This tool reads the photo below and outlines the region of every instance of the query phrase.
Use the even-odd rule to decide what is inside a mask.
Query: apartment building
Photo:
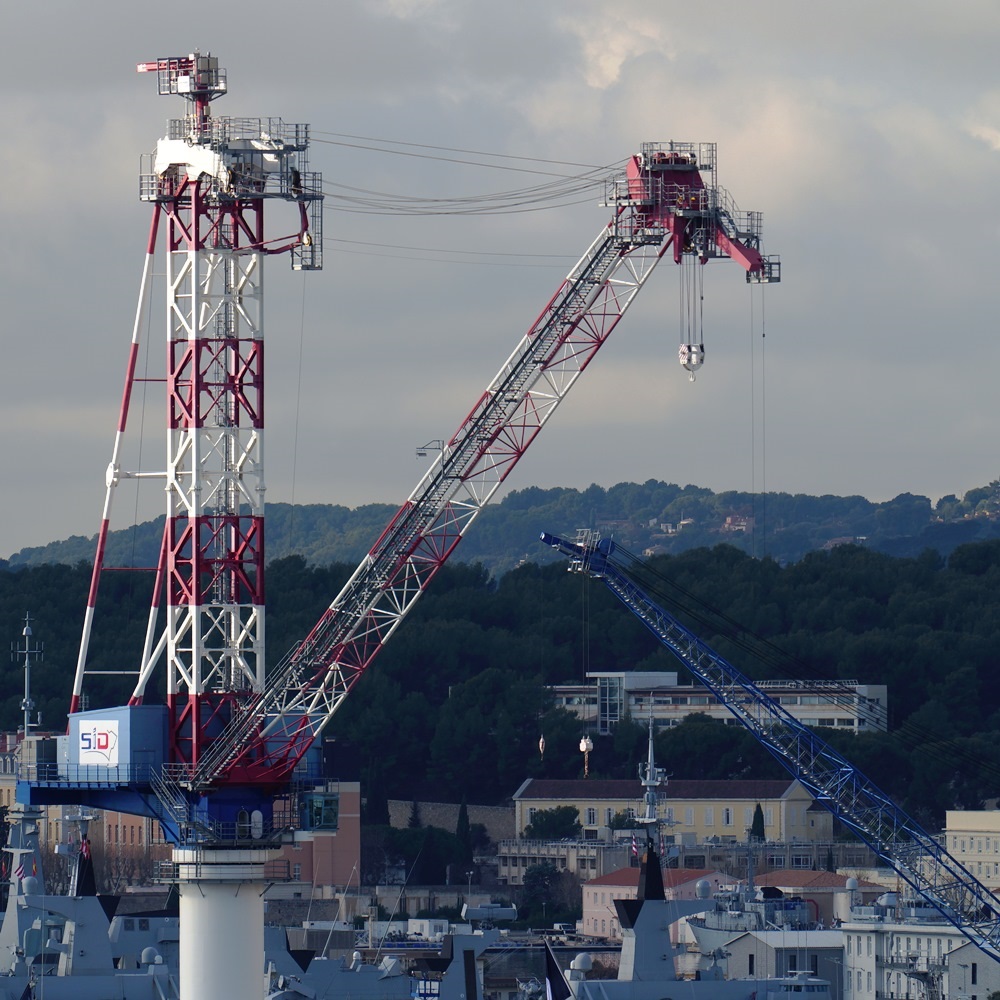
[[[588,672],[589,683],[550,686],[556,705],[572,712],[593,732],[604,735],[625,718],[647,720],[651,717],[658,728],[678,725],[688,714],[701,713],[734,724],[738,724],[726,707],[701,685],[680,684],[678,672]],[[767,680],[758,682],[756,686],[802,723],[809,726],[862,732],[887,730],[887,689],[885,685],[860,684],[857,680]]]
[[[945,849],[984,885],[992,891],[1000,891],[1000,810],[950,810],[946,812]]]

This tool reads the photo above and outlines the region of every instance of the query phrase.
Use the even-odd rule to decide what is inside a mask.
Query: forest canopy
[[[976,808],[1000,795],[1000,540],[958,546],[946,560],[933,551],[903,559],[850,544],[810,554],[789,566],[724,545],[653,557],[649,565],[665,580],[702,638],[754,678],[848,679],[888,686],[890,734],[823,734],[905,809],[930,823],[950,807]],[[526,777],[581,777],[580,722],[554,704],[546,685],[582,681],[589,670],[682,670],[598,582],[567,573],[565,565],[528,563],[495,577],[478,563],[446,566],[327,729],[327,734],[370,764],[362,777],[381,795],[411,799],[425,796],[495,804],[507,800]],[[90,575],[87,564],[0,570],[0,620],[11,642],[18,641],[28,611],[36,639],[45,643],[45,659],[33,666],[32,691],[45,727],[63,729]],[[741,729],[696,716],[657,737],[657,756],[674,777],[777,777],[775,762]],[[273,663],[308,631],[354,568],[346,564],[313,567],[301,556],[288,556],[268,566],[268,639]],[[137,574],[108,574],[102,586],[103,623],[94,633],[92,661],[111,670],[134,662],[145,626],[148,597]],[[641,721],[625,721],[610,736],[597,738],[588,764],[594,777],[632,777],[645,754],[645,728]],[[0,728],[13,731],[19,724],[23,671],[11,662],[0,702]],[[128,693],[107,682],[89,693],[92,706],[121,703]],[[544,758],[537,746],[544,733]]]

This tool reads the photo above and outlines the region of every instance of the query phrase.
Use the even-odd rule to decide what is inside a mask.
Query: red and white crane
[[[261,972],[244,955],[263,955],[263,888],[271,850],[237,845],[259,829],[256,808],[220,799],[200,808],[200,842],[193,844],[194,803],[170,797],[159,766],[192,767],[246,695],[265,690],[264,419],[264,259],[286,253],[295,269],[316,270],[322,266],[322,197],[320,176],[308,170],[309,127],[272,118],[213,117],[210,104],[227,92],[227,76],[213,55],[197,53],[138,64],[137,71],[156,74],[159,93],[185,99],[185,116],[170,120],[153,153],[144,157],[139,197],[152,204],[152,218],[118,424],[106,479],[106,496],[72,696],[69,732],[72,762],[53,781],[38,783],[27,796],[32,802],[75,801],[156,817],[175,844],[172,869],[164,876],[179,885],[182,932],[181,996],[260,996]],[[135,664],[112,672],[89,663],[90,642],[114,499],[119,484],[134,477],[158,480],[166,495],[166,516],[144,644]],[[137,368],[151,293],[154,255],[161,235],[165,245],[166,325],[166,463],[160,472],[125,469],[123,451],[133,390],[143,379]],[[135,674],[134,692],[126,709],[83,712],[86,676],[105,672]],[[166,705],[145,708],[146,687],[162,665]],[[267,206],[276,202],[293,206],[275,236],[266,222]],[[92,781],[95,766],[111,783]],[[206,823],[220,833],[205,837]],[[230,836],[225,824],[239,824]]]
[[[35,805],[69,802],[153,816],[175,848],[164,877],[180,885],[183,996],[256,996],[256,970],[240,956],[262,953],[263,889],[289,814],[272,809],[318,736],[610,335],[661,259],[699,261],[728,255],[744,268],[749,282],[779,281],[780,263],[761,254],[759,213],[741,213],[717,182],[715,144],[647,142],[605,189],[611,218],[586,250],[315,627],[288,658],[264,673],[264,258],[287,253],[296,269],[322,267],[322,199],[320,177],[308,170],[309,128],[275,119],[213,117],[210,103],[227,92],[226,76],[214,57],[197,53],[138,65],[156,76],[160,93],[185,98],[185,117],[172,120],[141,173],[140,195],[154,206],[143,275],[72,697],[67,753],[58,759],[39,754],[18,783],[18,800]],[[132,478],[154,478],[166,489],[166,517],[143,648],[134,670],[108,671],[89,662],[89,646],[116,489]],[[123,448],[150,294],[153,257],[162,228],[166,246],[166,463],[162,472],[126,470]],[[107,672],[136,675],[127,706],[85,709],[87,677]],[[275,201],[293,204],[290,224],[276,237],[265,226],[265,205]],[[163,667],[166,705],[145,695]],[[691,344],[685,361],[691,371],[701,362],[701,344]]]

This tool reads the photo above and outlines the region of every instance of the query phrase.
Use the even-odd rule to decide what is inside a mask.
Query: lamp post
[[[468,887],[467,894],[467,901],[471,894],[471,880],[475,872],[470,870],[465,873],[467,878]]]
[[[589,776],[589,754],[593,749],[593,743],[589,736],[585,736],[580,740],[579,749],[584,755],[584,770],[585,778]]]
[[[959,963],[958,966],[962,971],[962,984],[961,993],[959,994],[959,998],[967,998],[967,976],[969,967],[968,964]]]

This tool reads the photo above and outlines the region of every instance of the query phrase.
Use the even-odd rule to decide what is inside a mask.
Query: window
[[[295,863],[292,867],[292,876],[295,881],[301,881],[302,869],[301,863]]]
[[[705,808],[705,826],[714,826],[714,807],[709,806]]]
[[[791,975],[797,972],[797,955],[793,952],[788,954],[787,959],[787,973]]]
[[[970,977],[971,985],[977,985],[977,963],[972,961],[971,966]]]
[[[586,819],[585,821],[587,825],[595,825],[597,821],[597,810],[593,807],[588,807],[586,810]]]
[[[724,807],[722,811],[722,822],[724,826],[733,826],[733,810],[728,807]]]
[[[765,826],[769,827],[773,825],[773,812],[772,808],[767,808],[764,810],[765,820]]]
[[[873,940],[871,935],[866,935],[867,956],[870,957],[872,956],[872,940]]]
[[[684,821],[685,825],[690,826],[694,826],[694,811],[693,807],[685,807],[685,817]]]

